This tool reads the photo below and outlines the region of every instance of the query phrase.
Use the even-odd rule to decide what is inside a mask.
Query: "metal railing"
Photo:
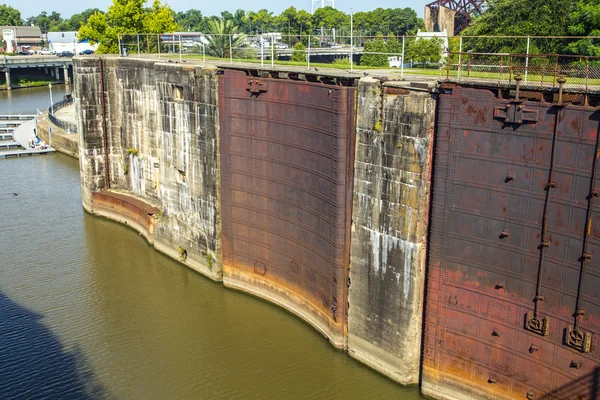
[[[118,34],[118,47],[123,55],[138,57],[149,55],[159,58],[178,59],[190,58],[219,64],[238,62],[255,63],[264,66],[304,66],[308,70],[315,67],[325,67],[350,71],[387,70],[387,74],[398,74],[403,78],[405,74],[429,76],[444,80],[476,79],[510,83],[516,74],[523,76],[525,84],[537,84],[541,87],[555,87],[558,75],[567,77],[567,87],[592,91],[600,82],[600,58],[577,54],[579,48],[587,48],[581,43],[600,46],[600,37],[474,36],[447,37],[443,36],[367,36],[355,33],[348,36],[315,34],[289,35],[270,33],[256,35],[195,33],[135,34]],[[431,46],[431,40],[437,41],[436,46]]]
[[[587,93],[600,91],[600,56],[583,56],[548,54],[503,54],[463,52],[461,53],[448,53],[447,60],[442,76],[445,80],[458,82],[471,80],[486,81],[499,85],[516,83],[515,77],[519,77],[523,85],[544,89],[549,88],[558,88],[561,77],[566,79],[564,89],[572,89]]]
[[[56,126],[64,130],[68,133],[77,133],[77,125],[73,123],[57,118],[54,114],[57,111],[61,109],[74,104],[73,98],[68,98],[53,104],[48,110],[48,119]]]

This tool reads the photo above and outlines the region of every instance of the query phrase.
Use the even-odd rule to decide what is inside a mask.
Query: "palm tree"
[[[238,28],[231,20],[218,19],[211,19],[208,23],[208,29],[210,33],[205,36],[209,43],[206,46],[206,54],[216,57],[225,58],[229,56],[231,46],[233,55],[235,56],[246,39],[246,35],[238,32]]]

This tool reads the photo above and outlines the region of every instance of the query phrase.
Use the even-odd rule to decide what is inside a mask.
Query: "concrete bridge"
[[[83,205],[89,212],[123,222],[139,231],[158,250],[227,287],[259,296],[299,316],[349,355],[400,384],[419,384],[425,396],[447,400],[596,398],[599,392],[600,334],[600,206],[597,199],[600,192],[600,95],[573,88],[566,94],[563,84],[546,88],[521,85],[519,80],[505,83],[394,81],[393,77],[365,76],[339,72],[229,64],[220,66],[137,59],[93,58],[75,60],[77,107],[81,140],[80,159]]]
[[[43,70],[44,72],[57,80],[60,80],[60,71],[62,70],[64,82],[68,84],[70,82],[69,75],[69,68],[72,68],[73,62],[70,57],[44,56],[33,56],[22,56],[6,57],[0,61],[0,72],[4,72],[7,84],[6,87],[9,91],[11,88],[11,71],[18,69],[34,69]]]

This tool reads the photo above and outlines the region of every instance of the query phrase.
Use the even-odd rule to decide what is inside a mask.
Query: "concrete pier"
[[[10,70],[8,69],[6,69],[5,74],[6,84],[6,88],[7,90],[11,90],[11,79]]]

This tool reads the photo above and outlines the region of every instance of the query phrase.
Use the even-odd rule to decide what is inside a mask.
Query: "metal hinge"
[[[268,91],[266,83],[261,81],[255,80],[250,80],[247,82],[247,86],[246,90],[251,93],[251,97],[252,96],[256,95],[257,97],[262,93],[264,93]]]
[[[584,332],[572,326],[568,326],[565,330],[565,344],[570,347],[583,353],[589,353],[591,350],[592,334],[588,332]]]
[[[549,325],[550,321],[549,318],[545,318],[542,320],[533,317],[533,312],[527,312],[525,319],[525,329],[543,336],[547,336],[549,332]]]
[[[494,118],[503,120],[507,123],[520,124],[537,122],[539,118],[538,110],[525,108],[522,104],[518,103],[511,103],[505,106],[498,106],[494,108]]]

